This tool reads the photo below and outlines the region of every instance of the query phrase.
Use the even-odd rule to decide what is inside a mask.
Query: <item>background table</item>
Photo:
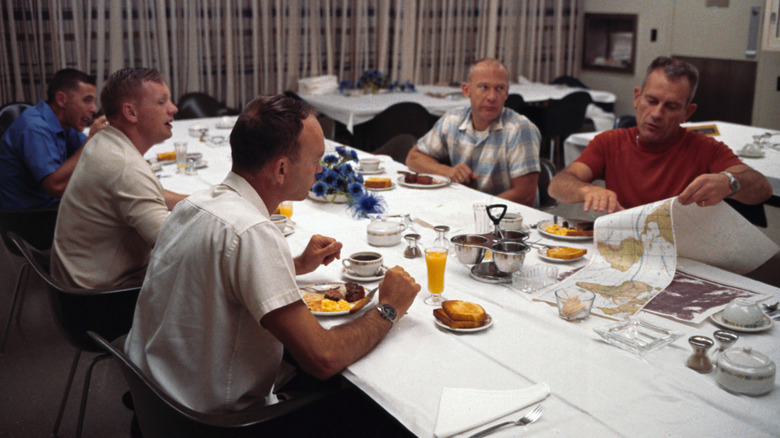
[[[720,134],[712,138],[723,142],[736,153],[746,144],[753,142],[753,136],[770,132],[778,134],[771,139],[776,143],[780,143],[780,133],[764,128],[743,125],[720,121],[708,121],[704,122],[692,122],[683,124],[684,127],[693,126],[716,125]],[[780,150],[769,148],[764,148],[765,156],[761,158],[749,158],[739,157],[749,166],[766,176],[772,186],[773,196],[780,196]],[[569,136],[564,143],[564,158],[566,167],[572,163],[582,152],[588,144],[599,132],[579,133]]]
[[[368,121],[385,109],[396,103],[405,102],[415,102],[420,104],[434,115],[440,115],[449,110],[469,105],[468,99],[463,96],[459,87],[428,85],[417,86],[417,92],[403,92],[368,94],[353,95],[349,96],[336,93],[317,95],[300,95],[303,99],[315,107],[322,113],[333,119],[343,123],[351,133],[355,125]],[[555,85],[550,85],[538,83],[510,84],[510,93],[521,94],[526,102],[542,102],[554,99],[559,99],[568,94],[578,91],[586,91],[590,93],[595,103],[615,103],[615,94],[606,91],[592,90]]]
[[[417,436],[432,437],[441,393],[446,386],[494,390],[523,388],[540,381],[549,384],[552,394],[544,403],[547,408],[541,420],[522,431],[530,436],[774,436],[780,428],[780,390],[758,398],[731,394],[718,387],[712,374],[699,374],[683,366],[692,351],[686,340],[691,335],[711,336],[718,327],[708,321],[697,326],[685,324],[642,312],[641,318],[661,326],[682,332],[686,335],[673,344],[640,358],[603,342],[592,328],[615,323],[595,316],[581,323],[568,323],[558,318],[556,308],[505,286],[479,282],[470,277],[469,270],[452,255],[447,262],[444,295],[450,299],[463,299],[480,303],[493,318],[493,326],[479,333],[459,334],[440,329],[435,325],[431,307],[422,302],[427,294],[425,260],[403,258],[404,242],[394,247],[376,248],[366,244],[367,219],[355,220],[342,205],[305,200],[293,202],[295,230],[288,238],[293,254],[300,253],[313,233],[327,234],[343,242],[342,258],[356,251],[371,250],[383,253],[386,266],[401,265],[424,287],[407,314],[374,350],[342,373]],[[445,224],[451,227],[448,237],[473,231],[472,203],[479,202],[495,203],[498,199],[455,184],[439,189],[412,189],[400,187],[381,193],[388,205],[388,214],[409,214],[433,225]],[[192,150],[202,151],[210,166],[195,176],[173,174],[162,179],[164,186],[189,193],[222,180],[222,169],[229,169],[229,148],[210,148],[189,140]],[[772,302],[780,298],[780,289],[682,258],[678,264],[689,272],[718,281],[773,295]],[[780,364],[780,345],[777,326],[766,332],[742,335],[736,346],[751,346]],[[299,278],[299,285],[342,279],[339,261]],[[547,214],[521,205],[500,201],[523,215],[528,224],[549,218]],[[154,148],[160,151],[172,150],[173,139],[186,139],[187,122],[174,122],[174,138]],[[415,225],[413,230],[422,234],[421,248],[431,244],[436,236],[431,228]],[[382,166],[394,181],[402,165],[383,156]],[[319,318],[325,327],[347,321],[350,317]],[[532,250],[524,262],[529,265],[543,263]],[[585,265],[585,261],[559,265],[564,271]],[[517,436],[518,429],[506,429],[494,436]],[[570,246],[584,247],[593,252],[592,243],[566,242]],[[534,230],[530,240],[537,241],[542,237]]]

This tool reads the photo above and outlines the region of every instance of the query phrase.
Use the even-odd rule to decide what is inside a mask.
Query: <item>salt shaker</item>
[[[403,237],[407,240],[407,247],[404,252],[404,256],[407,258],[417,258],[422,256],[422,253],[418,246],[418,242],[421,236],[418,234],[411,233],[413,234],[407,234]]]
[[[686,366],[700,373],[708,373],[712,371],[713,367],[712,363],[707,355],[707,350],[713,346],[714,342],[710,338],[703,336],[693,336],[689,338],[689,342],[693,349],[693,354],[687,359]]]
[[[449,248],[449,241],[446,236],[446,234],[450,229],[450,227],[445,225],[438,225],[433,228],[437,233],[437,236],[433,244],[434,247],[442,248],[446,249]]]
[[[718,343],[718,347],[713,353],[713,363],[717,363],[717,359],[722,353],[733,345],[739,339],[738,335],[732,332],[724,330],[716,330],[713,334],[713,336]]]

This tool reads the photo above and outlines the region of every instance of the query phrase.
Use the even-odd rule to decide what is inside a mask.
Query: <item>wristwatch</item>
[[[720,173],[723,174],[729,179],[729,184],[731,189],[731,193],[728,196],[729,198],[735,195],[740,189],[740,184],[738,179],[733,176],[730,172],[729,172],[724,171]]]
[[[397,311],[392,305],[388,304],[381,304],[376,307],[382,317],[389,321],[394,325],[397,319]]]

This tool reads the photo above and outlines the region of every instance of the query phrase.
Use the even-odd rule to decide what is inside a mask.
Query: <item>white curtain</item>
[[[462,82],[470,62],[483,57],[497,57],[506,63],[513,81],[522,76],[532,81],[547,82],[560,75],[573,75],[579,58],[578,35],[581,24],[581,0],[150,0],[2,0],[0,30],[0,100],[4,103],[16,101],[34,102],[45,96],[46,79],[61,68],[73,67],[97,76],[99,86],[111,72],[127,66],[157,67],[168,80],[174,99],[190,91],[205,92],[233,107],[239,107],[256,95],[294,90],[299,78],[331,74],[354,83],[365,70],[378,69],[397,81],[419,84]]]

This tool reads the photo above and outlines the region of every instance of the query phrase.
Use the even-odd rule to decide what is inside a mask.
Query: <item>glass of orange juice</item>
[[[447,248],[435,247],[425,249],[425,256],[428,278],[428,289],[430,293],[429,297],[425,298],[424,302],[429,305],[440,306],[443,301],[442,293],[444,289],[444,275],[448,252]]]
[[[275,214],[281,214],[285,216],[289,219],[290,219],[293,213],[293,206],[291,201],[283,201],[277,208],[274,213]]]

